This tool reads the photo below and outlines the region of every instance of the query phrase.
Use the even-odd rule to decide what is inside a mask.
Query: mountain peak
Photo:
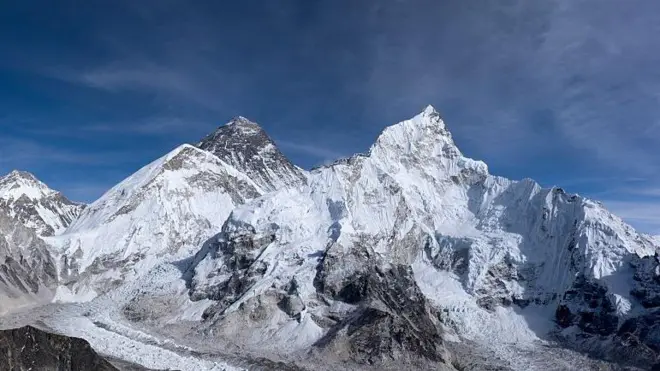
[[[228,123],[223,126],[227,126],[232,125],[243,126],[261,128],[260,125],[253,121],[243,116],[237,116],[233,118],[228,122]]]
[[[259,125],[241,116],[234,118],[228,123],[220,127],[197,144],[198,148],[212,153],[224,161],[250,177],[264,190],[269,191],[285,186],[299,183],[304,177],[300,169],[296,167],[282,154],[273,141]]]
[[[429,115],[438,114],[437,110],[433,106],[429,104],[425,108],[422,112],[422,114]]]
[[[37,180],[37,179],[32,173],[25,171],[15,169],[6,175],[6,177],[11,178],[20,178],[24,179]]]
[[[45,184],[39,180],[32,174],[26,171],[14,170],[4,177],[0,177],[0,199],[18,199],[24,196],[33,199],[38,199],[56,194],[58,193],[52,190]]]
[[[433,106],[429,105],[422,112],[411,118],[385,128],[377,140],[372,150],[378,152],[386,152],[393,156],[397,156],[406,153],[416,153],[416,155],[425,157],[437,155],[441,153],[445,156],[454,157],[460,157],[461,153],[454,143],[451,135],[440,115]]]
[[[18,220],[25,226],[36,231],[40,236],[48,236],[60,233],[78,216],[84,207],[84,205],[72,202],[64,197],[61,193],[51,189],[32,174],[25,171],[14,170],[5,176],[0,178],[0,209],[5,211],[12,217]]]

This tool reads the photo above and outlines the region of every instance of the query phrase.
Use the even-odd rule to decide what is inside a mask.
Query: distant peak
[[[239,126],[243,126],[260,127],[258,124],[242,116],[237,116],[233,118],[224,126],[236,125]]]
[[[5,176],[0,178],[0,199],[17,199],[23,196],[33,199],[49,196],[58,193],[52,190],[45,184],[38,179],[31,173],[24,171],[14,170]]]
[[[23,179],[38,182],[38,180],[32,173],[25,171],[18,170],[14,170],[2,178],[9,179]]]
[[[381,139],[394,138],[400,142],[404,138],[411,140],[419,135],[426,136],[430,135],[434,137],[441,138],[451,142],[451,134],[447,129],[444,122],[439,114],[432,105],[428,105],[423,111],[411,118],[398,123],[386,128],[381,135]]]
[[[422,124],[429,124],[440,125],[444,128],[444,123],[440,115],[436,109],[431,105],[429,105],[424,108],[424,110],[410,120],[412,120]]]
[[[246,135],[250,136],[257,135],[265,135],[264,131],[259,124],[248,119],[242,116],[237,116],[224,125],[219,127],[215,132],[220,134],[225,133],[231,133],[231,135]]]
[[[422,110],[422,114],[426,115],[430,115],[437,114],[439,115],[435,108],[431,105],[427,105],[423,111]]]
[[[292,184],[299,183],[304,177],[301,173],[280,151],[274,142],[258,124],[244,117],[240,116],[234,118],[228,123],[220,127],[197,144],[198,148],[211,153],[250,177],[264,189],[273,190],[284,184]]]

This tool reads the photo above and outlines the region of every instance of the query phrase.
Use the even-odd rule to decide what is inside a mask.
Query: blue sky
[[[643,231],[660,234],[660,185],[659,181],[660,85],[660,3],[654,0],[610,0],[394,1],[184,1],[174,0],[60,1],[32,0],[0,4],[0,173],[16,168],[28,170],[74,199],[90,202],[118,181],[181,143],[194,142],[237,114],[261,123],[294,162],[306,168],[367,149],[383,127],[412,116],[430,103],[440,111],[464,154],[487,162],[492,173],[517,179],[525,177],[599,199]]]

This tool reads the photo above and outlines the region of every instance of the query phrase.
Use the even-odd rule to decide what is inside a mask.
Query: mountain
[[[275,144],[259,125],[243,117],[237,117],[231,121],[203,139],[197,146],[201,149],[212,153],[225,162],[231,165],[254,181],[265,191],[272,191],[287,186],[301,184],[305,180],[304,172],[299,168],[293,165],[280,151]]]
[[[0,235],[8,236],[10,257],[19,263],[11,288],[31,276],[53,304],[16,314],[22,323],[37,319],[62,334],[84,337],[99,352],[150,368],[211,369],[351,369],[516,370],[647,369],[660,361],[660,263],[657,239],[639,233],[598,203],[557,187],[545,188],[530,179],[515,181],[489,174],[487,164],[463,156],[438,112],[430,105],[419,115],[384,129],[369,151],[311,171],[300,170],[283,155],[260,126],[238,117],[194,145],[182,145],[124,180],[90,205],[60,234],[41,238],[14,218],[0,219]]]
[[[66,337],[45,332],[30,326],[17,329],[0,331],[0,358],[3,362],[0,366],[1,371],[26,371],[30,370],[55,371],[71,371],[88,370],[109,371],[118,370],[92,350],[89,344],[82,339]]]
[[[62,233],[84,208],[84,205],[72,202],[67,199],[60,193],[49,188],[30,173],[19,171],[13,171],[0,179],[0,210],[4,210],[12,217],[16,218],[28,227],[34,230],[41,236],[50,236]]]
[[[215,156],[190,145],[183,145],[143,168],[114,187],[84,210],[82,214],[72,223],[63,235],[50,238],[49,242],[58,248],[60,260],[60,277],[63,293],[67,292],[64,288],[88,297],[105,292],[127,280],[135,279],[166,259],[183,259],[191,254],[219,229],[231,211],[238,205],[261,194],[260,188],[249,178]]]
[[[282,355],[313,348],[327,357],[344,357],[353,362],[396,368],[402,362],[417,365],[448,360],[441,340],[444,331],[487,345],[505,346],[543,338],[555,331],[573,348],[595,350],[583,340],[613,338],[622,323],[647,309],[631,292],[636,273],[631,264],[641,257],[652,256],[658,249],[651,237],[638,233],[596,202],[564,192],[561,188],[543,188],[531,180],[513,181],[490,175],[485,164],[462,156],[439,114],[430,106],[418,116],[386,129],[367,153],[309,172],[306,186],[275,191],[235,209],[214,242],[198,253],[190,270],[191,299],[210,299],[217,302],[206,311],[216,334],[225,334],[256,350],[269,348]],[[656,336],[648,337],[646,346],[659,346]],[[242,335],[235,336],[235,323],[241,323]],[[401,318],[401,313],[415,313]]]

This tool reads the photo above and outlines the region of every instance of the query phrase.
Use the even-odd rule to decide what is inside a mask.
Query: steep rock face
[[[231,165],[246,175],[260,186],[263,191],[272,191],[287,186],[297,185],[303,182],[305,178],[303,171],[291,163],[280,151],[274,143],[260,126],[242,117],[237,117],[231,121],[203,139],[197,146],[202,149],[212,153],[225,162]]]
[[[48,302],[53,297],[53,293],[57,284],[57,273],[55,263],[45,242],[39,238],[33,230],[24,226],[18,221],[0,211],[0,314],[28,305]]]
[[[41,236],[50,236],[62,233],[78,216],[84,208],[83,204],[71,202],[60,193],[49,188],[30,173],[18,171],[14,171],[0,179],[0,208],[29,228],[33,229]]]
[[[401,266],[382,268],[376,265],[367,268],[365,273],[355,277],[349,282],[333,297],[337,300],[353,304],[356,308],[339,322],[331,327],[327,334],[315,343],[314,347],[337,357],[353,361],[359,364],[372,365],[382,368],[403,363],[408,364],[429,365],[435,362],[442,364],[446,361],[449,355],[444,349],[438,315],[429,305],[414,281],[412,271],[409,267]]]
[[[212,154],[188,145],[184,145],[145,167],[113,188],[86,209],[63,235],[49,240],[60,249],[60,277],[63,283],[75,292],[86,292],[92,296],[99,292],[104,292],[120,284],[129,277],[143,274],[159,263],[188,257],[216,232],[234,207],[260,195],[260,188],[247,177]]]
[[[95,352],[85,340],[47,333],[29,326],[17,329],[0,331],[0,370],[7,371],[27,371],[31,370],[54,371],[71,371],[86,370],[113,371],[117,369]]]
[[[652,238],[638,233],[599,204],[556,188],[544,189],[531,180],[513,181],[490,175],[485,164],[462,156],[437,112],[431,106],[415,117],[386,129],[368,152],[310,172],[304,185],[270,193],[235,210],[225,224],[215,249],[202,249],[190,270],[192,299],[209,298],[223,303],[208,315],[216,319],[218,324],[258,302],[262,311],[275,292],[286,292],[295,281],[296,308],[293,326],[267,316],[257,325],[277,329],[253,344],[285,338],[308,339],[292,346],[309,347],[309,339],[327,334],[328,324],[349,320],[354,306],[372,296],[367,283],[372,264],[384,270],[391,265],[412,267],[416,285],[406,284],[409,290],[419,289],[461,336],[485,342],[517,343],[521,337],[532,339],[551,329],[538,330],[501,327],[517,321],[515,312],[506,308],[551,311],[544,321],[556,321],[567,328],[575,328],[590,336],[611,336],[632,312],[643,309],[626,284],[636,274],[630,264],[637,258],[651,255],[657,250]],[[560,319],[567,309],[571,315]],[[390,280],[406,282],[398,276]],[[498,316],[509,316],[503,323]]]
[[[634,259],[632,266],[635,272],[631,291],[631,295],[639,301],[646,310],[630,311],[629,315],[622,317],[616,336],[612,339],[621,347],[612,357],[623,357],[627,359],[636,360],[638,365],[644,366],[654,364],[660,369],[660,299],[660,259],[657,253],[653,256],[649,256]]]

